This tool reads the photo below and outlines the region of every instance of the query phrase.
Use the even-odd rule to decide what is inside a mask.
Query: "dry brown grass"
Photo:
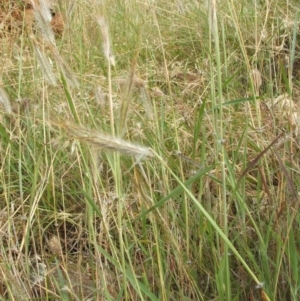
[[[194,1],[186,1],[179,12],[172,1],[125,1],[127,5],[113,5],[108,1],[99,9],[95,0],[74,3],[62,39],[46,40],[47,24],[32,21],[32,11],[23,12],[14,30],[5,32],[12,53],[1,52],[3,61],[10,55],[11,64],[2,64],[3,80],[0,84],[0,163],[0,299],[25,300],[36,298],[47,300],[217,300],[264,300],[265,291],[272,296],[283,296],[279,300],[298,300],[287,296],[298,276],[290,258],[296,262],[300,243],[298,238],[287,250],[285,243],[293,240],[288,221],[294,208],[293,180],[299,188],[299,151],[300,121],[299,82],[293,79],[293,94],[287,93],[285,68],[280,71],[276,59],[264,57],[271,51],[268,43],[254,47],[253,22],[241,17],[241,41],[228,11],[226,0],[216,1],[224,37],[222,49],[223,106],[224,140],[218,140],[219,110],[213,103],[216,91],[215,51],[208,48],[209,40],[205,11]],[[226,190],[229,238],[255,274],[266,286],[255,283],[243,265],[229,252],[232,298],[223,297],[228,290],[224,280],[223,247],[222,238],[217,234],[215,224],[224,226],[220,200],[223,186]],[[222,181],[219,154],[221,143],[225,150],[226,179]],[[27,14],[29,19],[27,26],[41,28],[19,37]],[[196,205],[197,200],[214,219],[215,225],[210,224]],[[265,7],[260,7],[253,16],[263,15]],[[179,178],[190,193],[184,191],[175,176]],[[208,173],[200,175],[204,167],[211,167]],[[136,164],[138,157],[151,157]],[[11,34],[15,33],[19,39],[16,43]],[[244,0],[243,5],[250,10],[251,6]],[[257,64],[251,62],[254,51]],[[69,11],[66,3],[61,11]],[[111,64],[111,74],[106,70]],[[236,0],[236,9],[241,3]],[[243,57],[243,42],[246,49]]]

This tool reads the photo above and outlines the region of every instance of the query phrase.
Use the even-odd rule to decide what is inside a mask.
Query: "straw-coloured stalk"
[[[140,158],[153,157],[153,153],[152,153],[151,149],[126,141],[122,139],[111,136],[112,135],[105,134],[95,130],[91,130],[84,127],[68,123],[66,123],[61,126],[66,129],[67,133],[70,138],[79,140],[80,141],[88,143],[106,150],[114,151],[129,155],[136,156]]]
[[[45,56],[38,46],[37,43],[34,43],[34,49],[40,66],[45,78],[50,85],[55,86],[57,85],[56,76],[53,72],[52,67],[49,62],[49,61]]]

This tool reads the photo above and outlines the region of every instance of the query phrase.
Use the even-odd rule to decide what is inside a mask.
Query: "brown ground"
[[[34,9],[31,1],[25,0],[27,1],[14,1],[0,0],[0,31],[1,35],[6,34],[4,33],[11,32],[17,30],[23,26],[23,24],[26,26],[27,30],[31,30],[33,27],[35,18],[34,13]],[[64,23],[62,15],[54,12],[54,10],[49,7],[50,14],[51,12],[52,19],[50,23],[53,31],[57,34],[62,34],[64,27]]]

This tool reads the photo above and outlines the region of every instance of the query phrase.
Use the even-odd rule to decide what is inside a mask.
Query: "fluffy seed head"
[[[102,44],[104,55],[111,65],[115,66],[115,60],[111,50],[111,45],[109,36],[109,32],[108,25],[104,17],[102,16],[101,16],[97,18],[97,22],[100,27],[101,32],[102,36]]]
[[[10,114],[12,113],[12,109],[9,98],[7,94],[4,89],[0,88],[0,105],[1,103],[3,107],[6,112]]]
[[[122,139],[111,136],[107,134],[102,133],[98,131],[88,129],[82,126],[74,125],[75,124],[66,123],[63,127],[67,130],[67,134],[72,138],[94,145],[106,150],[116,151],[124,154],[136,156],[140,158],[153,157],[153,153],[152,153],[151,149],[126,141]]]

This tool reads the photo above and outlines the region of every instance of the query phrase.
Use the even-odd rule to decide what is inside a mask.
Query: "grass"
[[[1,247],[0,252],[0,300],[285,300],[299,300],[299,257],[300,243],[297,233],[299,226],[300,155],[299,50],[298,2],[275,0],[265,2],[233,1],[208,1],[207,5],[193,0],[171,1],[102,1],[59,1],[56,7],[66,18],[65,32],[54,41],[41,19],[32,34],[28,34],[25,28],[1,34],[0,131],[0,210]]]

